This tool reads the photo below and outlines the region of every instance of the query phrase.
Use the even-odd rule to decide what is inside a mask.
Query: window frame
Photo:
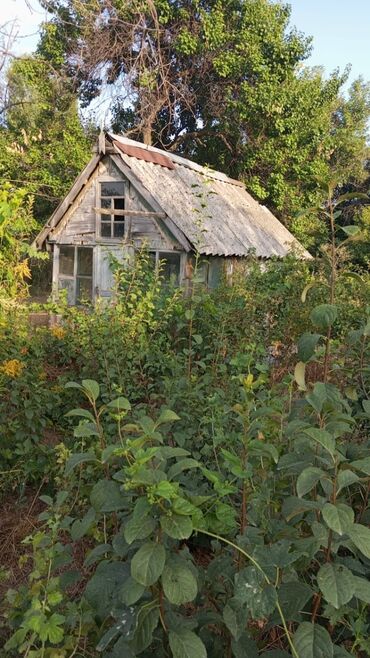
[[[179,266],[178,281],[175,286],[181,287],[184,277],[184,259],[182,251],[178,251],[167,249],[149,249],[149,253],[154,255],[155,268],[158,269],[159,261],[163,259],[160,258],[160,254],[169,255],[177,255],[179,258]],[[164,279],[163,283],[169,283],[170,280]]]
[[[78,287],[78,282],[82,280],[91,281],[91,302],[94,302],[94,281],[95,277],[94,270],[94,247],[89,245],[63,244],[55,245],[58,249],[57,262],[58,260],[58,267],[56,279],[54,282],[56,284],[57,294],[62,289],[60,285],[61,280],[73,281],[73,298],[70,303],[73,305],[80,305],[81,303],[78,299],[77,295]],[[63,274],[60,270],[60,253],[63,248],[74,249],[73,274],[71,275]],[[91,250],[91,276],[78,273],[78,250],[82,250],[87,249]]]
[[[97,233],[101,240],[116,240],[114,241],[122,240],[126,237],[127,231],[127,223],[125,215],[119,216],[115,216],[114,214],[106,215],[98,212],[98,229]],[[98,180],[98,185],[97,194],[99,202],[99,208],[103,208],[102,200],[111,200],[110,210],[115,210],[114,206],[115,200],[123,200],[123,210],[125,210],[126,200],[126,192],[127,184],[125,180],[110,180],[107,178]],[[102,196],[102,185],[116,184],[123,184],[123,195]],[[115,226],[123,226],[123,231],[122,235],[116,236],[114,233]],[[110,226],[110,235],[102,235],[102,226]]]

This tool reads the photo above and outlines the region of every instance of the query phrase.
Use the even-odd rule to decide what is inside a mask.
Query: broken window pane
[[[72,246],[61,246],[59,254],[59,273],[68,276],[74,276],[74,260],[75,248]]]

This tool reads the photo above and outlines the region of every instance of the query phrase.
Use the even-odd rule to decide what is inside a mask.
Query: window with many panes
[[[93,278],[93,249],[86,247],[70,246],[62,245],[59,249],[59,289],[65,289],[67,292],[67,300],[69,304],[79,304],[92,300],[93,292],[92,288]]]
[[[179,285],[180,281],[180,267],[181,265],[180,254],[175,252],[165,252],[158,251],[154,252],[150,252],[153,261],[157,267],[161,264],[161,274],[165,282],[168,282],[173,285]]]
[[[109,211],[124,211],[125,207],[125,182],[100,182],[100,206],[105,212],[100,214],[100,236],[110,238],[123,238],[125,234],[125,217],[121,214],[110,214]]]

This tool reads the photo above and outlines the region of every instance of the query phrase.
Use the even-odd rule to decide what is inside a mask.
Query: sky
[[[299,31],[313,37],[313,49],[311,57],[305,63],[313,66],[322,65],[328,75],[337,68],[343,71],[348,63],[352,65],[350,81],[360,76],[370,82],[370,0],[307,0],[289,0],[292,8],[291,24],[297,27]],[[13,52],[17,55],[34,50],[37,42],[37,32],[39,24],[45,17],[45,13],[36,0],[0,0],[0,26],[7,22],[16,21],[16,29],[19,37],[13,47]]]

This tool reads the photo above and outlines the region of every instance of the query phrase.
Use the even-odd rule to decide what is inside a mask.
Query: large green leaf
[[[298,581],[290,581],[282,584],[278,591],[278,596],[279,602],[286,620],[295,620],[313,595],[313,590],[305,583]]]
[[[294,635],[293,642],[299,658],[333,658],[333,645],[329,633],[323,627],[318,624],[313,624],[309,622],[302,622],[299,626]]]
[[[314,355],[317,344],[321,337],[321,334],[304,333],[299,339],[297,344],[298,350],[298,359],[302,362],[307,362]]]
[[[87,532],[90,528],[94,522],[95,518],[95,510],[92,508],[90,508],[81,520],[75,520],[71,528],[71,537],[74,542],[82,538]]]
[[[347,533],[354,544],[360,551],[364,555],[370,560],[370,529],[362,524],[354,523]]]
[[[139,583],[146,586],[150,586],[157,582],[163,571],[166,557],[166,553],[164,545],[152,542],[147,542],[140,548],[134,556],[131,562],[131,576]]]
[[[147,516],[143,518],[138,518],[134,517],[127,522],[124,527],[124,537],[127,543],[130,544],[137,539],[143,539],[149,536],[153,531],[156,525],[155,520],[151,517]]]
[[[318,584],[323,595],[327,602],[334,606],[337,609],[346,604],[352,597],[354,593],[354,586],[353,577],[351,571],[342,565],[336,565],[331,563],[327,563],[322,565],[318,573],[317,578]]]
[[[172,513],[171,515],[161,516],[160,519],[161,526],[164,532],[171,537],[175,539],[184,539],[188,538],[192,534],[193,528],[192,521],[190,517]]]
[[[65,470],[65,475],[69,475],[77,465],[84,463],[93,462],[97,462],[95,454],[91,452],[86,452],[84,453],[76,453],[72,455],[69,458],[66,463]]]
[[[355,576],[353,576],[354,588],[354,596],[355,596],[362,601],[370,605],[370,583],[367,579]]]
[[[120,562],[101,562],[98,566],[95,573],[87,583],[84,595],[88,602],[95,612],[102,620],[109,616],[109,611],[116,606],[120,599],[119,593],[121,588],[129,574],[129,568],[127,564]]]
[[[158,606],[154,603],[146,603],[140,609],[137,617],[136,628],[131,643],[131,647],[135,656],[143,651],[152,643],[153,637],[153,632],[157,626],[159,618],[159,611]],[[120,658],[125,656],[124,652]]]
[[[168,479],[170,480],[185,470],[187,470],[199,467],[199,462],[191,458],[185,458],[178,461],[168,469]]]
[[[317,467],[309,467],[304,469],[297,479],[296,487],[298,496],[301,497],[312,490],[315,485],[317,484],[321,477],[326,476],[323,470]]]
[[[267,583],[261,571],[252,565],[242,570],[236,575],[235,580],[234,598],[242,604],[246,604],[253,619],[258,619],[267,617],[272,613],[275,608],[277,600],[277,595],[275,587]]]
[[[340,535],[342,535],[346,533],[352,525],[354,521],[354,512],[350,506],[341,503],[334,505],[330,503],[326,503],[322,510],[322,514],[325,521],[329,528],[333,530]]]
[[[196,634],[189,630],[184,629],[175,632],[170,630],[169,635],[169,644],[172,652],[173,658],[207,658],[207,651],[202,641]]]
[[[304,430],[305,435],[306,434],[325,449],[328,452],[333,455],[335,448],[335,440],[333,436],[328,432],[319,428],[309,427]]]
[[[126,496],[121,492],[120,485],[116,482],[111,480],[107,480],[99,480],[94,486],[90,495],[90,501],[93,508],[97,511],[104,513],[106,513],[120,510],[126,507],[127,501]]]
[[[179,561],[172,561],[165,565],[162,575],[162,583],[165,596],[170,602],[176,605],[180,605],[194,600],[197,594],[197,582],[195,577],[189,567]]]
[[[94,380],[89,379],[86,379],[82,380],[82,385],[89,397],[94,401],[96,401],[99,396],[100,392],[100,388],[98,383]]]
[[[356,483],[359,479],[358,475],[349,469],[344,469],[339,472],[337,479],[337,495],[344,488]]]
[[[328,329],[335,321],[337,317],[338,311],[337,306],[330,304],[322,304],[315,307],[310,314],[310,318],[313,324],[321,329]]]
[[[350,463],[350,466],[370,476],[370,457],[367,457]]]

